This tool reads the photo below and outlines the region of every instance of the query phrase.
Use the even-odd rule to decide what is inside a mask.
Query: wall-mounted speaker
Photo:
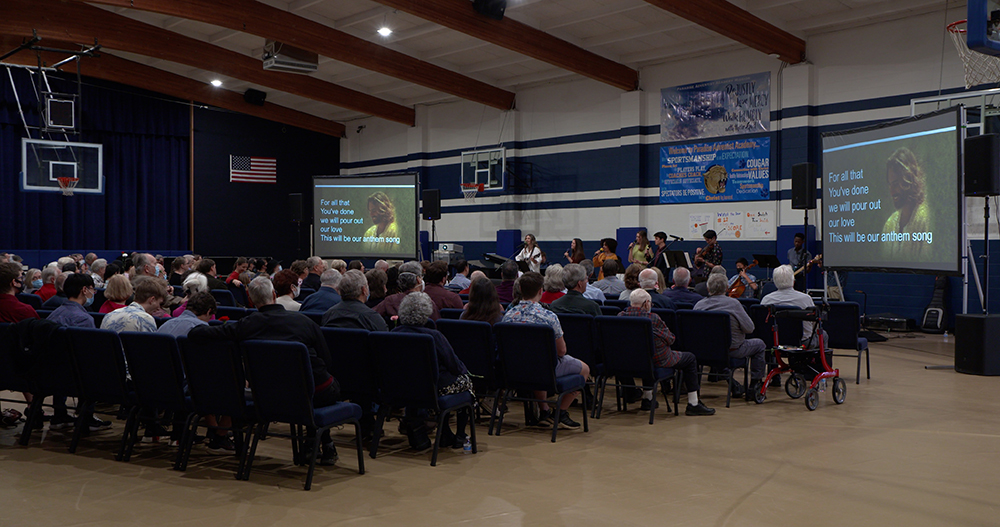
[[[811,210],[816,208],[816,174],[817,172],[815,163],[800,163],[792,166],[792,209],[798,209]]]
[[[290,193],[288,196],[290,220],[292,222],[300,223],[304,221],[303,200],[303,193]]]
[[[263,106],[266,98],[266,92],[250,88],[244,92],[244,101],[250,104],[259,106]]]
[[[507,3],[507,0],[473,0],[473,7],[476,12],[494,20],[502,20],[503,18]]]
[[[964,144],[965,196],[991,196],[1000,195],[1000,135],[991,133],[966,138]]]
[[[440,194],[439,189],[424,189],[422,192],[422,217],[426,220],[436,220],[441,219],[440,200]]]

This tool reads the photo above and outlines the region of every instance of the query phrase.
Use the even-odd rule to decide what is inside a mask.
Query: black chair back
[[[16,298],[21,302],[25,304],[29,305],[37,311],[42,308],[42,301],[40,296],[33,294],[21,293],[17,293]],[[95,301],[96,304],[96,298]]]
[[[442,319],[437,321],[437,328],[448,340],[458,358],[462,361],[473,376],[473,381],[477,392],[484,394],[495,390],[500,386],[496,364],[497,353],[495,340],[492,326],[487,322],[467,320],[450,320]]]
[[[554,335],[552,328],[544,325],[513,323],[499,323],[494,326],[497,336],[498,349],[500,354],[504,383],[507,388],[519,390],[542,390],[552,392],[558,392],[555,379],[556,353]]]
[[[123,332],[119,335],[139,402],[143,407],[181,411],[190,409],[185,401],[184,386],[184,373],[175,337],[167,334],[144,332]]]
[[[451,308],[441,308],[440,311],[441,319],[460,320],[461,316],[465,309]]]
[[[212,295],[216,300],[219,306],[226,306],[235,307],[236,305],[234,296],[229,290],[217,289],[210,291]]]
[[[693,310],[694,308],[694,304],[690,303],[683,302],[679,302],[675,301],[674,303],[677,311],[684,310]]]
[[[250,305],[248,299],[246,285],[238,286],[230,282],[227,287],[233,296],[235,302],[239,305],[246,306]]]
[[[730,322],[730,314],[723,312],[680,310],[677,313],[678,338],[675,342],[674,348],[681,351],[688,351],[695,355],[700,366],[711,366],[721,369],[730,368],[729,348],[731,343]]]
[[[378,385],[384,404],[392,406],[413,406],[438,410],[437,380],[438,376],[438,366],[434,340],[430,335],[398,332],[370,332],[369,342],[378,364],[377,371]]]
[[[826,345],[832,348],[846,349],[856,351],[858,346],[858,338],[860,331],[860,305],[855,302],[829,302],[829,309],[828,316],[824,323],[824,328],[829,336],[829,341]]]
[[[246,405],[246,377],[242,358],[238,345],[234,342],[226,340],[193,340],[186,337],[177,337],[177,344],[183,361],[190,394],[195,411],[201,415],[226,415],[242,421],[250,420],[252,410]]]
[[[675,310],[660,308],[652,308],[651,312],[658,315],[661,319],[676,337],[676,314]]]
[[[607,375],[622,378],[632,378],[636,377],[651,378],[653,370],[652,360],[655,349],[651,320],[644,317],[620,316],[603,316],[594,318],[600,347],[604,350],[604,368]]]
[[[255,412],[261,422],[277,421],[286,423],[309,426],[315,426],[312,402],[315,386],[308,350],[303,343],[290,341],[250,340],[240,344],[245,360],[246,370],[253,396]]]
[[[300,311],[299,313],[303,314],[309,318],[318,325],[322,326],[322,319],[325,312],[317,311]]]
[[[762,328],[757,326],[758,322],[757,318],[766,317],[768,313],[774,313],[786,310],[800,310],[797,306],[783,305],[771,305],[765,306],[751,306],[752,311],[751,317],[755,325],[755,330],[753,336],[761,335],[760,338],[769,346],[774,344],[772,321],[778,326],[778,344],[785,346],[799,346],[802,338],[802,321],[798,319],[776,317],[772,320],[767,320],[761,324]]]
[[[317,292],[313,289],[309,288],[300,288],[299,296],[295,298],[296,301],[301,303],[303,301],[309,296]]]
[[[738,298],[739,302],[743,305],[744,309],[749,313],[749,309],[754,305],[758,305],[760,302],[760,300],[756,298]]]
[[[328,371],[337,379],[340,384],[341,391],[345,399],[352,399],[359,396],[375,396],[378,392],[375,371],[375,363],[368,342],[369,331],[361,329],[325,327],[321,329],[330,352],[332,362],[328,366]]]
[[[557,314],[563,330],[567,353],[580,360],[589,366],[592,372],[598,371],[598,366],[603,363],[603,350],[596,337],[595,317],[584,314],[565,314]]]
[[[126,370],[125,357],[119,335],[109,330],[70,327],[65,330],[71,345],[71,351],[81,391],[81,397],[89,402],[97,401],[124,404],[130,403],[129,390],[126,385]]]
[[[623,310],[630,306],[630,301],[624,300],[612,299],[614,300],[608,300],[604,301],[603,305],[608,306],[612,306],[618,308],[618,310]]]
[[[90,314],[93,319],[96,328],[100,328],[106,315],[105,313],[94,312]]]
[[[616,316],[621,310],[621,308],[615,306],[607,305],[600,306],[601,311],[604,316]]]
[[[244,308],[227,306],[218,306],[216,313],[216,318],[219,319],[226,317],[232,321],[239,320],[248,314]]]
[[[94,298],[92,305],[88,309],[93,313],[98,313],[100,309],[106,300],[104,288],[96,288]]]
[[[755,330],[750,337],[761,339],[765,344],[769,348],[775,345],[772,326],[773,320],[769,319],[770,307],[758,304],[749,307],[748,313],[755,326]]]

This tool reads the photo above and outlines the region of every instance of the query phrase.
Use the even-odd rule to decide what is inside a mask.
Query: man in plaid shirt
[[[651,297],[644,289],[635,289],[630,296],[630,305],[617,316],[633,316],[651,319],[655,346],[654,359],[654,366],[662,368],[671,368],[682,371],[685,385],[688,391],[688,403],[685,414],[690,416],[713,415],[715,410],[706,406],[698,398],[699,382],[696,358],[692,353],[672,350],[669,346],[674,342],[675,337],[659,316],[651,312]],[[643,390],[643,398],[642,409],[649,410],[650,405],[655,404],[652,390]],[[646,385],[652,384],[652,380],[643,380]]]

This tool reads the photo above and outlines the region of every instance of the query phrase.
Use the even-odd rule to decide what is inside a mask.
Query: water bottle
[[[471,440],[467,438],[463,446],[463,453],[466,454],[470,454],[472,453],[472,449]]]
[[[827,385],[827,379],[825,378],[821,380],[819,384],[819,392],[825,392]]]

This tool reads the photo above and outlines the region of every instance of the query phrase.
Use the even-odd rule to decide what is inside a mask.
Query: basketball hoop
[[[73,177],[58,177],[57,180],[59,184],[61,190],[64,196],[73,196],[73,190],[77,185],[80,179]]]
[[[966,88],[986,83],[1000,83],[1000,58],[970,50],[967,45],[966,30],[966,20],[961,20],[947,25],[947,30],[951,36],[954,44],[963,62]]]
[[[484,184],[470,183],[462,183],[461,185],[463,194],[467,203],[474,203],[477,192],[482,192],[484,188]]]

